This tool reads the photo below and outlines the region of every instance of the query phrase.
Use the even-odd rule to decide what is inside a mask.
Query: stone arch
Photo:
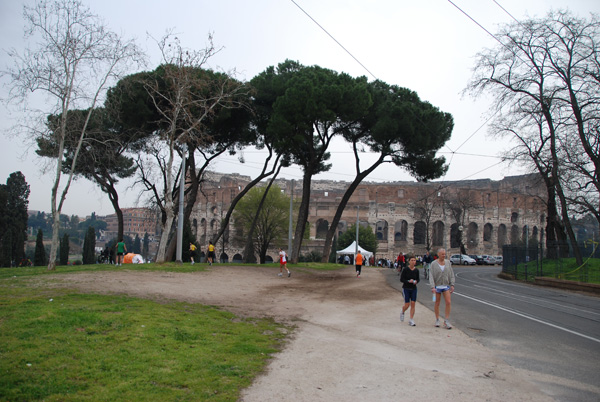
[[[518,222],[519,214],[516,212],[512,212],[511,215],[511,223],[516,223]]]
[[[318,239],[325,239],[326,236],[329,229],[329,223],[327,220],[323,219],[319,219],[316,223],[316,231],[315,238]]]
[[[396,222],[394,226],[394,240],[395,242],[399,242],[402,241],[402,233],[401,222]]]
[[[233,256],[233,260],[232,261],[236,263],[239,263],[243,261],[243,256],[241,254],[237,253]]]
[[[517,225],[513,225],[511,228],[510,239],[510,243],[511,245],[515,245],[518,244],[520,235],[519,233],[519,229]]]
[[[347,230],[348,226],[346,221],[339,221],[337,229],[337,235],[338,237],[341,235]]]
[[[200,244],[203,245],[207,244],[207,220],[204,218],[202,218],[200,222],[200,229],[201,233],[200,240]]]
[[[194,218],[192,222],[192,229],[193,235],[197,240],[198,232],[198,222],[196,218]]]
[[[400,220],[395,223],[394,228],[394,241],[396,242],[407,241],[408,224],[405,220]]]
[[[220,255],[219,261],[223,263],[227,263],[229,260],[229,258],[227,254],[228,253],[222,252]]]
[[[229,229],[229,225],[227,225],[224,229],[223,235],[223,239],[227,244],[229,241],[229,233],[230,235]]]
[[[417,221],[414,225],[413,233],[414,245],[418,245],[427,243],[426,242],[426,224],[422,221]]]
[[[536,226],[535,225],[532,229],[532,231],[531,238],[537,241],[539,241],[538,236],[538,227]]]
[[[443,247],[444,245],[444,238],[445,224],[441,221],[437,221],[433,223],[432,238],[432,246],[437,247]]]
[[[477,223],[473,222],[470,222],[467,228],[467,237],[466,239],[468,247],[476,247],[479,243],[478,239],[479,235],[479,229]]]
[[[450,248],[456,248],[460,247],[460,243],[459,238],[460,234],[459,233],[459,229],[460,225],[457,223],[453,223],[450,228]]]
[[[388,237],[388,222],[384,220],[378,220],[376,224],[376,230],[375,232],[377,240],[387,241]]]
[[[492,242],[493,228],[492,224],[488,223],[487,222],[484,226],[483,239],[484,242]]]
[[[502,224],[501,223],[498,227],[498,248],[502,248],[506,243],[507,245],[507,230],[506,225]]]
[[[210,232],[211,234],[215,233],[218,229],[219,228],[218,223],[219,222],[215,219],[212,219],[210,222]]]

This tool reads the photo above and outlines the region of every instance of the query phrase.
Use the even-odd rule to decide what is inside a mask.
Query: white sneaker
[[[278,276],[281,277],[282,277],[282,273],[279,273]]]
[[[450,324],[449,320],[444,320],[444,324],[445,328],[450,329],[452,329],[452,325]]]
[[[404,312],[401,312],[400,317],[400,321],[403,322],[404,320]]]
[[[409,325],[412,326],[416,326],[416,325],[413,319],[410,319],[409,321]]]
[[[435,327],[440,327],[440,322],[439,317],[437,320],[436,318]]]

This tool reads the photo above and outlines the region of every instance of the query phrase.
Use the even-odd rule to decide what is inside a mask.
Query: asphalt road
[[[584,294],[504,280],[497,277],[501,270],[499,266],[475,266],[469,267],[453,266],[456,276],[456,285],[452,300],[451,322],[455,326],[487,347],[492,348],[510,365],[535,372],[554,375],[559,381],[541,384],[545,392],[560,401],[600,401],[600,298]],[[419,285],[418,301],[433,311],[433,305],[428,281],[422,279]],[[389,284],[400,290],[401,284],[394,270],[388,269],[386,275]],[[443,317],[443,300],[440,310]]]

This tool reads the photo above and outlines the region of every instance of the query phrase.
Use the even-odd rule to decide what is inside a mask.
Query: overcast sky
[[[366,75],[370,80],[378,79],[416,91],[422,99],[453,115],[455,123],[452,137],[440,153],[451,163],[443,180],[454,180],[488,178],[498,180],[505,176],[524,173],[521,167],[502,163],[498,156],[512,145],[508,140],[494,140],[487,135],[487,101],[464,98],[461,94],[470,77],[476,53],[485,47],[495,47],[497,42],[463,13],[466,13],[489,31],[495,33],[499,25],[519,18],[545,16],[549,10],[567,8],[583,18],[600,11],[600,0],[429,0],[425,1],[389,0],[217,0],[172,0],[168,1],[138,0],[83,0],[94,12],[105,19],[112,29],[127,37],[134,37],[149,56],[148,70],[154,69],[160,61],[155,43],[148,36],[159,38],[172,27],[187,48],[201,49],[205,47],[207,35],[213,32],[215,44],[224,49],[209,62],[212,68],[225,71],[236,70],[238,79],[249,80],[269,66],[291,59],[306,65],[315,65],[356,76]],[[16,137],[8,134],[19,121],[19,113],[0,106],[0,182],[4,183],[11,172],[22,171],[31,187],[29,209],[50,211],[50,192],[53,174],[43,172],[44,161],[37,157],[23,133]],[[24,47],[22,8],[33,1],[0,0],[0,69],[12,63],[4,50]],[[72,184],[62,213],[85,216],[93,212],[102,216],[114,212],[106,195],[88,181],[81,178]],[[250,150],[244,153],[245,164],[241,165],[236,156],[224,156],[211,168],[215,171],[255,176],[262,165],[261,153]],[[332,150],[332,170],[314,178],[348,181],[353,179],[351,147],[337,142]],[[405,171],[387,163],[368,176],[369,181],[413,180]],[[139,189],[128,189],[129,181],[120,185],[122,207],[136,207]],[[301,179],[301,173],[298,168],[288,168],[280,176],[290,179]],[[0,90],[0,99],[8,97],[5,85]],[[336,40],[338,44],[311,19],[308,14]],[[370,159],[365,155],[365,166]]]

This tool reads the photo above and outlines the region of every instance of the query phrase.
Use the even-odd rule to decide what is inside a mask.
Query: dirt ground
[[[234,267],[215,265],[209,271],[188,274],[161,272],[122,271],[67,274],[54,277],[76,288],[99,293],[124,294],[154,299],[171,299],[217,306],[243,316],[268,316],[298,326],[283,351],[273,357],[265,372],[242,395],[240,400],[245,402],[288,401],[388,401],[407,400],[420,401],[443,400],[482,401],[545,401],[553,399],[542,392],[544,382],[553,380],[539,374],[513,368],[455,327],[451,330],[434,328],[434,313],[418,303],[415,316],[416,328],[400,322],[399,313],[403,301],[400,293],[386,284],[381,268],[364,268],[362,278],[356,279],[352,267],[333,272],[317,272],[300,268],[292,272],[291,278],[277,276],[278,268]]]

